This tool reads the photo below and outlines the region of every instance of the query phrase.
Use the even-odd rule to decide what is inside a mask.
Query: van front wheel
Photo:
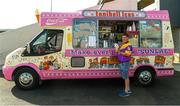
[[[17,87],[23,89],[27,89],[25,90],[36,88],[39,84],[39,77],[36,72],[32,69],[28,68],[20,68],[22,69],[18,70],[17,74],[15,76],[15,83]]]
[[[155,77],[155,73],[151,70],[153,69],[147,68],[140,68],[140,70],[139,68],[135,74],[136,83],[137,85],[141,85],[146,87],[152,85],[152,82],[153,84]]]

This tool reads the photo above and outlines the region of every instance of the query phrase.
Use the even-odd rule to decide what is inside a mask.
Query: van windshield
[[[49,30],[45,30],[41,33],[32,41],[30,47],[31,45],[31,54],[37,55],[41,55],[51,53],[60,51],[62,47],[63,33],[63,31],[61,30],[51,30],[47,29]]]

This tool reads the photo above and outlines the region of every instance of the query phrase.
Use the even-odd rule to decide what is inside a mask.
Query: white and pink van
[[[83,10],[85,11],[74,13],[65,13],[45,12],[41,12],[39,25],[45,30],[41,32],[24,47],[18,49],[7,55],[3,69],[3,74],[7,80],[13,80],[19,88],[26,89],[30,89],[38,86],[42,80],[59,79],[86,79],[109,78],[120,78],[120,74],[118,64],[117,55],[114,48],[114,44],[122,42],[122,35],[125,33],[129,35],[129,40],[133,46],[133,55],[131,61],[131,67],[129,71],[129,77],[135,77],[136,81],[144,86],[150,85],[156,77],[166,76],[170,76],[174,75],[173,62],[174,47],[169,16],[168,11],[140,11],[106,10]]]

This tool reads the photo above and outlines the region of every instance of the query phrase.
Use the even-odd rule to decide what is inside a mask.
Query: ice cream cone
[[[36,9],[35,12],[36,18],[39,24],[40,18],[40,13],[38,9]]]
[[[116,53],[117,51],[118,53],[119,45],[115,43],[114,45]]]

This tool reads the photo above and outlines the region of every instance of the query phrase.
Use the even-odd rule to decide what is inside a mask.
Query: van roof
[[[71,26],[72,24],[72,20],[75,18],[88,18],[101,19],[118,20],[147,20],[151,19],[156,20],[169,21],[169,14],[167,10],[155,11],[136,11],[118,10],[83,10],[85,11],[81,11],[72,13],[52,12],[43,12],[41,13],[40,24],[42,26]]]

